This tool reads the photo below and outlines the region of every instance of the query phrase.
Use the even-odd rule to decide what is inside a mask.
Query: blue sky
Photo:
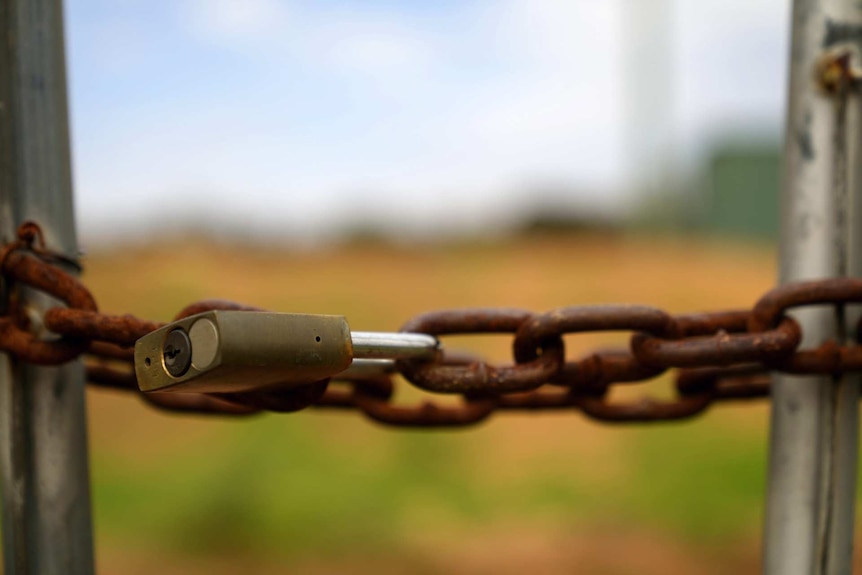
[[[633,143],[662,141],[681,165],[692,165],[711,140],[739,130],[778,137],[783,119],[789,2],[774,0],[667,0],[668,19],[652,36],[667,43],[669,74],[654,73],[650,53],[633,48],[632,19],[643,22],[644,6],[662,7],[648,0],[351,1],[237,0],[67,0],[66,12],[77,214],[82,236],[136,232],[197,218],[230,226],[244,224],[301,238],[321,236],[356,218],[388,223],[395,231],[423,233],[498,225],[531,201],[530,186],[539,183],[572,189],[571,202],[614,208],[632,202]],[[668,105],[650,106],[636,94],[666,94]],[[643,119],[632,126],[632,111]]]

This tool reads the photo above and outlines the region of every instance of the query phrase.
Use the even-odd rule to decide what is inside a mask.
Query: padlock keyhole
[[[181,329],[175,329],[169,333],[165,339],[162,352],[164,361],[164,365],[169,374],[174,377],[179,377],[185,374],[188,370],[191,364],[191,343],[189,338],[185,331]]]

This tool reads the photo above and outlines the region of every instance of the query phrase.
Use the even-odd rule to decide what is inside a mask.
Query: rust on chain
[[[362,395],[372,397],[382,401],[389,401],[393,396],[395,387],[390,376],[384,375],[351,379],[333,379],[326,393],[313,407],[349,409],[359,407],[355,400],[357,387]],[[349,386],[349,389],[337,389],[343,386]]]
[[[259,408],[225,400],[208,395],[195,393],[184,394],[152,393],[143,393],[139,391],[134,372],[128,369],[119,369],[97,363],[86,365],[86,379],[93,386],[133,392],[140,396],[143,401],[153,407],[172,412],[191,414],[214,415],[250,415],[261,412]]]
[[[369,418],[380,423],[404,427],[456,427],[473,425],[482,421],[494,412],[496,403],[493,399],[465,400],[463,405],[451,407],[438,405],[427,401],[416,406],[404,407],[363,393],[360,387],[355,390],[354,401],[361,411]]]
[[[862,347],[826,341],[815,349],[796,350],[802,338],[800,325],[786,314],[797,306],[862,303],[862,279],[839,278],[780,286],[762,297],[751,310],[675,315],[651,307],[619,305],[565,307],[541,313],[509,309],[469,309],[426,313],[406,323],[402,330],[438,336],[507,333],[513,337],[511,363],[492,364],[479,358],[444,349],[432,360],[399,360],[394,367],[408,382],[427,391],[460,395],[460,404],[425,402],[410,406],[394,402],[396,383],[389,372],[354,372],[300,387],[276,386],[240,393],[141,393],[135,381],[133,344],[139,337],[164,325],[130,316],[99,313],[94,298],[80,281],[62,268],[75,262],[46,249],[38,226],[29,222],[20,228],[17,239],[0,249],[0,272],[11,290],[6,315],[0,315],[0,350],[11,354],[19,361],[47,365],[64,363],[85,354],[87,379],[92,385],[137,394],[150,406],[173,412],[230,415],[251,415],[267,411],[288,412],[309,408],[358,410],[377,422],[404,427],[462,427],[484,421],[496,411],[513,412],[578,411],[594,419],[611,422],[642,422],[684,419],[703,412],[715,403],[767,397],[770,389],[769,370],[827,374],[862,371]],[[598,350],[575,359],[566,359],[564,336],[591,331],[634,331],[628,349]],[[675,399],[616,401],[610,392],[615,385],[637,383],[652,379],[675,367]],[[66,304],[46,310],[39,325],[28,326],[32,311],[21,305],[20,286],[43,292]],[[221,300],[207,300],[191,304],[177,314],[177,319],[212,310],[263,311],[257,307]],[[32,333],[43,326],[58,339],[44,341]],[[861,321],[856,336],[862,335]]]
[[[642,333],[632,335],[631,348],[637,360],[646,365],[668,368],[673,367],[724,366],[758,360],[777,360],[791,355],[801,341],[801,331],[797,323],[790,318],[784,318],[777,327],[760,332],[750,333],[736,333],[722,325],[723,313],[714,314],[715,322],[714,329],[710,335],[687,334],[684,339],[668,340]],[[731,312],[729,324],[736,322],[735,312]],[[706,323],[698,327],[706,327]]]
[[[789,309],[801,306],[825,304],[838,305],[853,303],[862,303],[862,278],[834,278],[790,284],[786,284],[773,289],[762,297],[753,308],[749,321],[749,331],[755,332],[769,329],[782,321]],[[773,368],[787,373],[830,374],[862,370],[862,349],[859,345],[843,346],[830,339],[814,349],[799,350],[785,358],[762,358],[763,363]]]
[[[333,383],[350,385],[352,390],[346,393],[332,390],[322,397],[316,406],[322,408],[357,408],[367,417],[376,422],[391,426],[426,428],[461,427],[468,426],[481,422],[494,412],[496,400],[487,398],[465,398],[461,406],[442,406],[426,401],[417,406],[401,406],[392,402],[395,390],[395,386],[390,376],[381,375],[374,377],[363,377],[348,379],[340,379],[336,375]],[[475,358],[467,355],[456,355],[449,358],[450,365],[462,365],[466,362],[473,362]]]
[[[0,271],[5,279],[12,283],[12,288],[16,289],[21,286],[26,286],[46,293],[74,308],[95,312],[97,308],[95,300],[90,293],[76,278],[57,267],[39,259],[33,255],[18,251],[8,251],[3,253]],[[59,365],[74,360],[88,347],[87,339],[66,337],[51,341],[41,339],[34,333],[19,325],[15,320],[16,315],[14,311],[8,315],[0,318],[0,349],[12,354],[20,361],[43,365]],[[13,298],[17,305],[19,299]]]
[[[468,365],[449,365],[443,362],[430,362],[402,360],[397,363],[398,369],[404,377],[419,388],[440,393],[467,393],[473,391],[496,393],[523,391],[536,388],[543,384],[561,369],[564,358],[562,338],[542,342],[541,354],[534,359],[509,366],[493,366],[484,362],[475,362]],[[533,316],[530,312],[512,309],[470,309],[434,312],[416,317],[401,328],[402,332],[424,333],[435,336],[461,334],[515,333],[523,323]]]
[[[663,372],[666,367],[645,364],[629,352],[618,351],[593,354],[576,363],[567,363],[555,381],[565,381],[572,386],[569,393],[545,398],[522,398],[528,405],[544,400],[558,407],[576,406],[589,417],[606,422],[642,422],[681,419],[694,416],[707,408],[712,400],[712,394],[707,392],[695,396],[681,397],[672,401],[663,402],[648,398],[622,403],[609,402],[604,396],[608,384],[623,381],[642,381],[656,376]],[[516,335],[514,352],[517,360],[529,360],[546,339],[559,338],[567,334],[595,331],[630,331],[643,332],[657,338],[672,338],[680,336],[680,327],[675,318],[659,309],[643,306],[614,305],[610,306],[585,306],[561,308],[535,317],[523,324]],[[577,393],[577,386],[585,387],[591,384],[593,393]]]
[[[139,338],[164,326],[163,322],[146,321],[129,314],[123,315],[112,315],[100,313],[93,310],[66,308],[53,308],[46,311],[43,324],[51,331],[60,335],[89,340],[93,342],[90,350],[98,355],[105,355],[117,357],[126,357],[125,353],[116,348],[131,348]],[[178,313],[175,320],[213,310],[263,311],[259,308],[224,300],[203,300],[189,305]],[[128,350],[128,357],[133,359],[133,351]]]
[[[496,409],[501,410],[536,411],[540,411],[570,409],[578,407],[580,401],[583,396],[572,389],[562,392],[559,388],[552,390],[539,389],[531,391],[502,395],[497,398]]]
[[[141,337],[163,326],[160,322],[143,321],[131,315],[114,316],[87,310],[64,308],[53,308],[46,311],[44,318],[44,325],[51,331],[58,334],[95,341],[111,342],[116,345],[123,347],[131,347]]]
[[[535,360],[539,351],[552,342],[562,341],[563,335],[601,331],[644,331],[667,337],[673,337],[678,330],[673,317],[658,309],[645,306],[619,305],[575,306],[556,309],[544,314],[534,316],[520,326],[515,337],[513,349],[516,362],[526,362]],[[609,383],[646,380],[660,375],[665,369],[645,365],[627,351],[618,350],[610,352],[601,352],[589,355],[576,362],[567,362],[551,380],[555,383],[602,393]]]
[[[647,397],[634,401],[618,403],[607,402],[601,399],[586,397],[581,399],[579,403],[580,409],[591,418],[606,422],[621,423],[642,423],[658,421],[670,421],[690,418],[703,412],[709,407],[713,400],[713,393],[707,392],[695,395],[684,396],[674,400],[660,401]]]
[[[773,289],[760,298],[754,307],[749,317],[748,327],[751,332],[765,331],[778,325],[781,318],[788,309],[805,305],[854,303],[862,303],[862,279],[856,278],[833,278],[821,280],[801,282],[783,285]]]
[[[134,358],[134,351],[132,348],[102,341],[92,341],[87,351],[91,356],[103,359],[123,361],[133,364]]]
[[[90,363],[85,366],[86,380],[95,386],[125,390],[139,391],[134,371],[127,369],[120,369],[101,363]]]
[[[687,369],[679,372],[676,379],[676,390],[680,396],[696,395],[706,392],[711,392],[717,400],[741,399],[757,399],[769,396],[771,383],[769,372],[762,366],[758,364],[744,364],[731,367]]]
[[[3,260],[2,273],[5,277],[17,283],[39,290],[64,302],[70,307],[84,310],[97,311],[97,304],[89,291],[78,279],[61,269],[25,252],[14,252],[6,255]]]
[[[723,330],[732,333],[746,332],[750,310],[726,310],[718,312],[704,312],[683,314],[675,316],[675,321],[678,328],[680,337],[711,335]]]
[[[578,389],[591,394],[603,393],[611,383],[635,383],[645,381],[656,377],[664,373],[665,369],[652,367],[641,364],[630,350],[619,350],[601,350],[583,357],[575,361],[565,363],[562,369],[551,379],[550,383]]]
[[[25,251],[33,254],[46,263],[55,264],[61,264],[73,269],[77,272],[82,272],[81,266],[76,258],[47,249],[43,233],[40,226],[34,221],[25,221],[17,228],[15,240],[0,248],[0,269],[2,269],[6,259],[11,253],[18,251]]]
[[[534,315],[522,323],[518,329],[514,343],[514,352],[517,361],[531,361],[546,342],[554,342],[564,335],[578,333],[602,331],[626,331],[647,332],[662,337],[674,337],[678,331],[674,318],[665,312],[656,308],[632,305],[600,305],[596,306],[573,306],[556,309],[546,313]]]

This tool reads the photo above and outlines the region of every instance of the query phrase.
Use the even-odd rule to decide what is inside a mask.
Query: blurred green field
[[[97,552],[101,573],[521,573],[528,569],[544,573],[720,573],[757,570],[765,471],[766,405],[720,406],[692,422],[622,427],[594,423],[579,414],[501,415],[478,427],[460,431],[418,431],[385,429],[355,414],[318,411],[235,420],[166,415],[118,393],[91,390],[89,397]],[[167,239],[159,245],[90,254],[85,278],[104,310],[167,320],[188,302],[209,297],[229,298],[278,311],[345,314],[355,330],[395,330],[414,314],[435,309],[474,306],[521,307],[538,311],[564,305],[617,302],[650,304],[675,312],[750,306],[775,281],[774,256],[769,247],[664,238],[579,236],[512,240],[501,243],[407,247],[367,244],[308,251],[214,246],[198,241]],[[444,343],[504,360],[510,341],[498,338],[449,338]],[[624,334],[597,334],[566,339],[571,357],[599,345],[626,343]],[[667,395],[668,383],[663,380],[625,392]]]

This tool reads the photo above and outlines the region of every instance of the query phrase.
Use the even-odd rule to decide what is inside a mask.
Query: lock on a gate
[[[340,316],[214,310],[182,319],[148,334],[137,341],[135,347],[135,369],[139,387],[143,391],[207,392],[235,392],[307,384],[335,375],[350,366],[353,356],[353,348],[349,326],[345,318]]]

